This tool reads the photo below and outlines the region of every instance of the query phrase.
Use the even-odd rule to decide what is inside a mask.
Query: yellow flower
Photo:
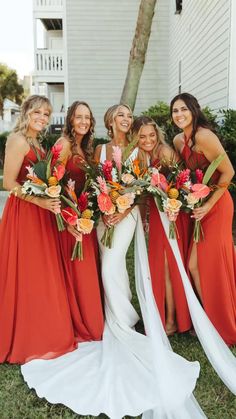
[[[93,215],[93,211],[89,209],[87,209],[83,211],[81,215],[82,215],[82,218],[91,219],[91,218]]]
[[[55,198],[60,196],[61,188],[61,186],[59,185],[55,186],[51,186],[47,188],[46,187],[45,194],[52,198]]]
[[[79,231],[83,234],[90,234],[93,228],[94,223],[95,222],[90,219],[84,218],[79,218],[77,222],[77,227],[78,231]]]
[[[175,212],[179,212],[181,205],[182,207],[182,202],[178,200],[173,198],[174,199],[167,198],[167,199],[164,204],[164,207],[166,211]]]
[[[168,197],[172,199],[177,199],[179,195],[179,191],[175,188],[170,188],[168,192]]]
[[[117,199],[120,195],[116,190],[112,190],[109,194],[110,197],[113,204],[115,204]]]
[[[51,176],[50,178],[49,176],[48,182],[49,186],[56,186],[58,183],[58,181],[56,177],[55,176]]]

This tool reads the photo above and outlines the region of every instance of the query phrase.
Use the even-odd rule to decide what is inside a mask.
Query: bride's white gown
[[[102,274],[105,297],[105,312],[106,320],[103,338],[102,342],[94,342],[82,343],[77,350],[52,360],[34,360],[22,366],[22,373],[30,388],[35,388],[39,397],[45,397],[50,403],[62,403],[79,414],[96,416],[103,412],[113,419],[120,419],[125,415],[136,416],[144,412],[143,419],[196,419],[205,417],[192,395],[199,372],[199,362],[189,362],[172,352],[153,299],[146,250],[145,240],[140,219],[139,211],[136,207],[126,218],[116,226],[112,250],[101,246]],[[146,332],[145,336],[135,331],[134,326],[138,320],[138,316],[130,301],[131,295],[125,260],[126,253],[133,236],[136,228],[136,284]],[[98,235],[100,238],[105,228],[101,221],[98,228]]]

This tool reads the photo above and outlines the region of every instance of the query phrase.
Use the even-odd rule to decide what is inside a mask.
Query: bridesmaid
[[[191,321],[180,274],[174,257],[162,225],[160,217],[153,198],[150,198],[149,227],[149,262],[154,296],[166,331],[167,335],[172,335],[175,331],[183,332],[191,329]],[[138,139],[138,147],[149,155],[148,159],[150,164],[155,167],[161,167],[161,172],[166,175],[171,170],[170,166],[179,159],[174,150],[165,143],[163,133],[154,120],[146,116],[141,116],[136,119],[133,124],[132,131],[133,136]],[[177,221],[178,232],[180,237],[178,241],[179,246],[183,259],[188,245],[188,220],[185,215],[179,214]]]
[[[225,157],[218,167],[213,177],[214,184],[218,186],[207,201],[200,207],[193,210],[192,219],[201,221],[205,239],[197,243],[192,241],[189,254],[189,269],[199,297],[208,316],[226,343],[232,345],[236,343],[236,263],[232,235],[233,202],[227,188],[234,174],[234,170],[217,136],[215,135],[203,114],[196,98],[189,93],[183,93],[174,97],[170,105],[171,116],[174,124],[183,131],[174,138],[175,149],[182,155],[188,168],[192,170],[199,168],[205,171],[211,162],[221,154],[225,153]]]
[[[75,333],[78,341],[99,340],[102,338],[103,328],[103,312],[101,300],[99,280],[98,253],[96,235],[95,231],[88,235],[84,235],[82,239],[83,247],[84,259],[71,261],[71,256],[76,238],[80,239],[80,233],[73,227],[68,226],[68,231],[61,232],[58,239],[61,246],[63,259],[68,296]],[[62,145],[62,150],[59,158],[64,162],[69,178],[75,179],[75,191],[78,195],[82,192],[85,181],[85,172],[82,167],[84,161],[91,159],[91,155],[93,151],[92,144],[95,122],[91,109],[86,102],[75,101],[68,110],[66,118],[63,136],[56,142]]]
[[[57,230],[54,213],[60,208],[60,201],[56,198],[44,198],[22,195],[21,186],[26,178],[27,171],[26,167],[36,160],[35,148],[43,157],[45,153],[41,147],[38,137],[48,124],[52,109],[49,101],[45,96],[32,95],[23,104],[19,118],[14,130],[7,139],[3,183],[5,189],[15,191],[10,196],[6,204],[0,226],[0,334],[1,338],[0,353],[0,362],[19,363],[24,363],[35,358],[51,358],[56,357],[74,349],[75,343],[73,328],[66,292],[58,244],[56,240]]]

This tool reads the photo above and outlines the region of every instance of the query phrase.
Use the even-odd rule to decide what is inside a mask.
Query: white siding
[[[169,100],[178,93],[179,77],[179,62],[181,59],[182,73],[182,77],[181,92],[185,91],[191,93],[196,96],[202,106],[209,106],[216,111],[220,108],[226,108],[228,104],[229,66],[230,42],[230,12],[231,0],[183,0],[182,14],[178,15],[174,15],[175,5],[175,0],[170,0],[171,4],[170,11],[170,51],[169,74]]]
[[[93,109],[97,122],[97,135],[104,135],[103,116],[108,107],[119,102],[124,84],[132,41],[134,34],[139,5],[139,0],[105,0],[101,1],[93,0],[67,0],[65,6],[64,33],[66,52],[66,62],[67,74],[65,82],[66,101],[68,105],[78,99],[87,101]],[[164,0],[159,0],[157,11],[154,17],[150,42],[145,66],[140,85],[135,112],[137,114],[159,100],[166,100],[168,91],[168,80],[166,76],[166,71],[168,56],[168,3]]]

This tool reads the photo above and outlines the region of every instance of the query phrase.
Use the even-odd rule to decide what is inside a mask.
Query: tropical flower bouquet
[[[75,181],[69,179],[65,188],[64,189],[64,193],[61,197],[67,206],[61,210],[61,214],[66,223],[72,226],[74,226],[81,235],[80,239],[76,240],[71,256],[71,260],[83,260],[83,252],[82,239],[84,234],[89,234],[93,231],[95,221],[94,216],[94,212],[92,209],[92,205],[89,199],[89,192],[82,192],[79,197],[76,196],[75,191]]]
[[[216,186],[212,185],[208,186],[211,182],[213,174],[223,159],[225,155],[223,154],[210,163],[205,173],[200,169],[198,168],[194,171],[190,171],[189,169],[179,170],[176,165],[175,169],[172,174],[172,183],[173,181],[173,173],[175,176],[174,184],[175,186],[176,194],[182,202],[182,207],[181,209],[188,212],[196,208],[201,206],[205,203]],[[199,242],[202,239],[204,239],[204,234],[200,220],[195,220],[193,238],[195,242]]]
[[[62,145],[58,144],[52,147],[43,158],[36,148],[34,148],[37,158],[37,162],[25,168],[28,170],[27,179],[24,183],[21,189],[22,193],[25,194],[43,197],[46,198],[60,198],[62,189],[62,180],[64,176],[65,172],[65,167],[63,163],[58,160],[62,149]],[[64,224],[63,219],[59,211],[56,215],[57,226],[59,231],[63,231],[65,228]]]
[[[88,171],[88,184],[96,198],[97,204],[101,215],[111,215],[116,212],[123,213],[137,203],[138,199],[145,189],[144,187],[146,183],[144,182],[143,177],[145,173],[145,170],[141,170],[138,159],[130,160],[126,158],[127,154],[127,150],[125,149],[123,155],[119,146],[113,146],[112,160],[107,160],[103,163],[99,163]],[[112,242],[115,226],[111,225],[105,227],[104,233],[101,239],[103,245],[110,248],[112,247]]]

